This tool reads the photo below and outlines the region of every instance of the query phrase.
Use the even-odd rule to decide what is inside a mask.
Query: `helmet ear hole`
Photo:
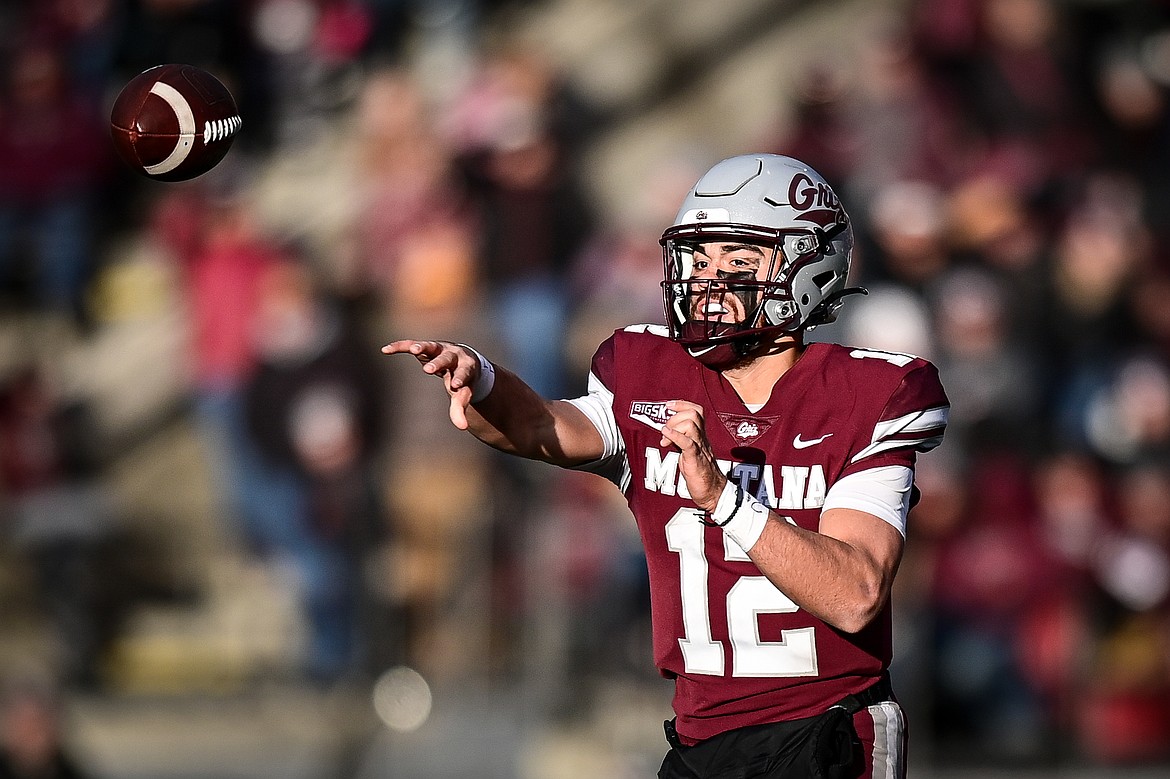
[[[801,306],[807,306],[811,301],[811,297],[806,293],[801,296]]]
[[[814,284],[823,292],[828,290],[836,280],[837,274],[833,271],[828,271],[815,275],[812,280]]]

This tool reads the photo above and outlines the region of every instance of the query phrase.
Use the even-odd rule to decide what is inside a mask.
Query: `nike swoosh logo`
[[[834,434],[832,433],[828,433],[818,438],[807,440],[802,440],[799,433],[793,440],[792,445],[794,449],[803,449],[820,443]]]

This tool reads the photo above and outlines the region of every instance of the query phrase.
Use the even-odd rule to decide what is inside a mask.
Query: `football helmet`
[[[851,221],[828,183],[814,170],[794,158],[771,154],[751,154],[724,159],[704,174],[687,194],[673,224],[661,235],[664,263],[664,310],[672,339],[681,343],[694,357],[713,367],[731,364],[771,335],[791,334],[833,321],[845,295],[866,290],[846,287],[853,249]],[[761,249],[759,267],[714,271],[710,260],[695,261],[712,244],[747,245]]]

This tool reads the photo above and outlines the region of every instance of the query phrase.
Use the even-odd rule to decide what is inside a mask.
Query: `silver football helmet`
[[[685,198],[673,225],[666,229],[661,239],[665,269],[663,285],[666,318],[672,338],[685,346],[692,355],[710,365],[724,364],[748,352],[769,335],[790,334],[833,321],[845,295],[865,290],[846,287],[853,249],[853,236],[850,220],[832,189],[816,171],[791,157],[769,154],[750,154],[722,160],[701,177]],[[757,269],[713,271],[703,248],[713,244],[750,245],[762,249]]]

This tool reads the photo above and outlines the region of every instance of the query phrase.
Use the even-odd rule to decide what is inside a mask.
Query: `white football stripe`
[[[196,128],[196,122],[190,105],[180,92],[164,82],[156,82],[149,91],[157,95],[168,103],[174,112],[179,125],[180,135],[173,150],[166,158],[157,164],[145,166],[145,171],[149,174],[156,175],[172,171],[186,159],[193,147]]]

